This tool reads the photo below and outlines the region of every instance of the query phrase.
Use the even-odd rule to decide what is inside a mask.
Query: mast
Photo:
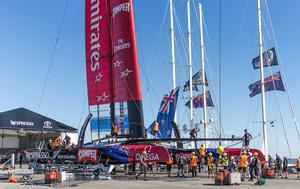
[[[257,5],[258,21],[258,25],[259,43],[259,50],[260,64],[260,68],[261,86],[261,91],[262,109],[262,117],[263,135],[263,139],[264,153],[267,160],[268,154],[268,146],[266,122],[266,109],[265,94],[264,75],[263,59],[262,38],[261,19],[261,4],[260,0],[257,0]]]
[[[200,26],[200,41],[201,59],[201,64],[202,72],[201,70],[202,83],[203,101],[203,108],[204,130],[204,139],[208,138],[207,137],[207,122],[208,124],[207,117],[207,109],[206,92],[206,83],[205,72],[204,55],[204,48],[203,31],[202,8],[202,6],[200,2],[199,4],[199,8]],[[207,146],[206,144],[206,140],[205,142],[205,146]]]
[[[171,40],[171,56],[172,72],[172,86],[174,90],[176,87],[176,75],[175,58],[174,41],[174,30],[173,13],[173,0],[170,0],[170,24]],[[174,120],[176,123],[177,119],[176,113],[175,111]]]
[[[190,0],[187,0],[187,8],[188,26],[188,53],[189,71],[189,81],[190,103],[190,129],[194,128],[193,127],[193,94],[192,77],[192,60],[191,43],[191,31],[190,14]]]

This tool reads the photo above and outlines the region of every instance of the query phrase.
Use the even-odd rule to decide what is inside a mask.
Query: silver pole
[[[187,0],[187,8],[188,26],[188,53],[189,71],[189,85],[190,91],[189,89],[190,95],[190,129],[194,128],[193,127],[193,96],[192,75],[192,59],[191,42],[191,31],[190,14],[190,0]]]
[[[174,41],[174,31],[173,14],[173,0],[170,0],[170,24],[171,40],[171,56],[172,72],[172,78],[173,83],[172,84],[174,90],[176,87],[176,75],[175,58]],[[176,110],[175,112],[174,119],[175,123],[177,120]]]
[[[207,109],[206,92],[206,83],[205,72],[204,55],[204,48],[203,31],[203,24],[202,7],[201,3],[199,3],[199,7],[200,31],[200,41],[201,59],[201,65],[202,69],[201,70],[202,84],[203,102],[203,107],[204,129],[204,139],[208,138],[207,137],[207,123],[208,125],[207,116]],[[205,140],[205,146],[207,146],[206,142]]]
[[[266,118],[266,110],[265,93],[264,76],[263,57],[263,51],[262,47],[263,47],[262,41],[262,37],[261,20],[261,4],[260,0],[257,0],[258,25],[259,43],[259,48],[260,64],[260,68],[261,86],[261,91],[262,107],[262,111],[263,135],[263,139],[264,153],[267,160],[268,154],[268,139],[267,135]]]

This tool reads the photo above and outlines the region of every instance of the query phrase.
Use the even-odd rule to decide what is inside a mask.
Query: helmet
[[[195,152],[192,152],[192,155],[195,155]]]
[[[246,151],[244,150],[243,149],[242,154],[246,154]]]
[[[222,155],[227,156],[227,153],[226,152]]]
[[[213,156],[212,155],[211,151],[210,153],[208,153],[209,156]]]
[[[50,142],[52,142],[51,138],[49,141]]]
[[[234,156],[231,156],[230,159],[233,160],[235,159]]]
[[[255,156],[253,157],[258,157],[258,153],[256,152],[255,151],[253,155]]]
[[[201,147],[204,147],[204,144],[201,144]]]
[[[219,154],[223,154],[224,150],[224,149],[221,145],[217,147],[217,151]]]

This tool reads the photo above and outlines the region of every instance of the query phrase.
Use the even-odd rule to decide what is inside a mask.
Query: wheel
[[[93,174],[95,175],[93,176],[99,176],[100,173],[98,169],[94,170]]]

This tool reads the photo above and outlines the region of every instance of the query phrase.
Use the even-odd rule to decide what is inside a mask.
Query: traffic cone
[[[13,176],[9,177],[9,178],[8,182],[11,183],[17,183],[17,181],[15,177]]]

